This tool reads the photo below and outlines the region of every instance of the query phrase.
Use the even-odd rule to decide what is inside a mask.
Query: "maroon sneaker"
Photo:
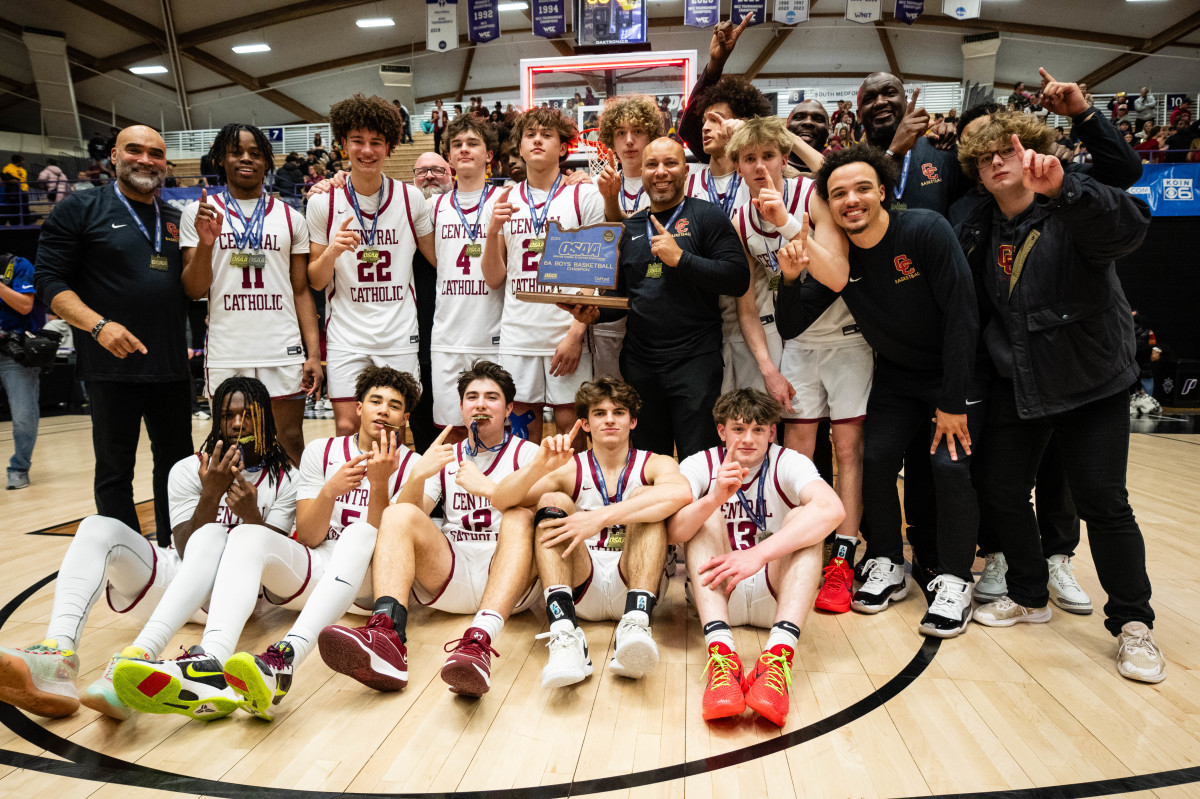
[[[394,630],[392,620],[385,614],[378,613],[371,616],[365,627],[355,628],[333,625],[325,627],[318,636],[318,646],[323,660],[332,669],[378,691],[395,691],[404,688],[408,683],[407,649]]]
[[[445,644],[445,651],[452,652],[440,672],[442,680],[448,684],[452,692],[473,697],[480,697],[490,689],[490,659],[493,655],[498,657],[499,653],[492,648],[489,634],[481,628],[471,627],[466,630],[463,637]]]

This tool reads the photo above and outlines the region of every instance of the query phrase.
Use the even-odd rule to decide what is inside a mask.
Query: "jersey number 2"
[[[385,282],[391,279],[390,269],[390,250],[378,250],[379,260],[373,263],[362,261],[362,252],[358,253],[358,276],[360,283],[373,282]]]

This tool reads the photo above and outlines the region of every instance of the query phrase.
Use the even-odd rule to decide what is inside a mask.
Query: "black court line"
[[[253,796],[265,799],[323,799],[337,796],[484,799],[552,799],[632,788],[704,774],[777,753],[833,731],[877,709],[904,690],[923,673],[938,652],[942,638],[925,638],[920,649],[903,669],[873,693],[829,717],[779,737],[710,757],[629,774],[543,786],[493,790],[391,794],[330,792],[270,788],[191,777],[142,766],[83,747],[53,733],[12,706],[0,702],[0,723],[25,740],[67,760],[63,761],[0,749],[0,764],[60,776],[167,791],[235,798]],[[1200,766],[1137,776],[1039,788],[944,795],[1006,799],[1071,799],[1166,787],[1200,781]],[[22,604],[57,577],[57,571],[36,582],[0,609],[0,630]]]

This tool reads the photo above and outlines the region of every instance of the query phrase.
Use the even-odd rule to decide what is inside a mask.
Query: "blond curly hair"
[[[965,174],[974,179],[979,179],[978,159],[997,149],[1002,149],[1011,142],[1012,135],[1016,134],[1023,147],[1048,155],[1057,138],[1056,131],[1034,117],[1018,111],[999,111],[992,114],[988,121],[975,127],[958,141],[958,160]]]
[[[617,128],[625,125],[642,128],[651,142],[664,135],[662,116],[657,105],[651,97],[644,95],[612,97],[607,101],[601,115],[598,128],[600,142],[610,149],[614,147],[614,139]]]

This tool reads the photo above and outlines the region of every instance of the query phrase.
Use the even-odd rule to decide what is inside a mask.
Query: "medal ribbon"
[[[673,225],[677,220],[681,214],[684,207],[684,202],[682,199],[680,203],[664,228],[669,232]],[[657,218],[653,216],[653,212],[648,211],[646,224],[648,236],[652,239],[654,235],[658,235],[652,224],[651,218]]]
[[[226,190],[224,194],[224,201],[230,216],[230,225],[233,235],[236,248],[240,251],[250,248],[257,251],[261,249],[263,233],[265,222],[266,192],[262,193],[249,219],[245,217],[239,204]],[[243,233],[239,236],[234,220],[238,220],[243,226]]]
[[[620,204],[622,211],[629,214],[636,212],[640,199],[644,192],[644,186],[639,188],[637,192],[633,197],[632,205],[626,206],[626,199],[630,196],[625,189],[625,184],[623,176],[622,178],[620,197]]]
[[[346,187],[355,216],[360,226],[364,245],[368,247],[373,246],[377,226],[384,199],[384,193],[387,187],[387,179],[382,180],[379,192],[377,208],[372,220],[372,224],[369,232],[367,231],[355,190],[349,177],[347,176]]]
[[[534,200],[532,188],[526,180],[525,189],[527,194],[532,225],[535,236],[541,236],[548,216],[550,202],[557,195],[563,176],[559,174],[556,178],[542,206],[543,211],[539,219],[537,212],[538,208]]]
[[[766,532],[766,521],[765,490],[766,476],[770,466],[770,449],[764,458],[760,468],[758,479],[757,499],[754,508],[751,508],[748,498],[743,489],[739,488],[737,492],[737,496],[742,507],[746,513],[754,522],[760,531]],[[724,460],[724,451],[721,451],[721,459]]]
[[[464,443],[464,449],[469,457],[475,458],[481,451],[496,452],[502,450],[511,438],[511,433],[506,428],[501,443],[493,447],[488,447],[483,444],[479,437],[478,428],[478,421],[472,421],[470,428],[471,437],[476,442],[476,446],[472,447],[469,440]]]
[[[735,171],[725,194],[721,195],[716,188],[716,180],[710,169],[706,186],[710,202],[720,207],[727,217],[731,213],[735,199],[741,184],[741,176]]]
[[[134,211],[129,201],[114,183],[114,191],[133,219],[142,234],[152,246],[156,256],[161,253],[162,246],[161,223],[161,213],[156,199],[152,201],[155,212],[156,223],[155,236],[151,239],[150,234],[138,215]]]
[[[610,499],[603,472],[595,458],[592,450],[588,450],[589,463],[595,483],[606,506],[612,503],[621,503],[630,476],[630,472],[634,457],[634,449],[630,447],[627,456],[626,463],[619,476],[616,494]]]
[[[905,155],[903,166],[899,181],[893,191],[896,200],[900,201],[904,193],[912,155],[912,150],[909,150]]]
[[[484,187],[477,208],[474,225],[468,222],[457,197],[457,185],[452,193],[451,202],[467,232],[468,237],[473,245],[479,236],[481,219],[485,204],[492,194],[494,187]]]

